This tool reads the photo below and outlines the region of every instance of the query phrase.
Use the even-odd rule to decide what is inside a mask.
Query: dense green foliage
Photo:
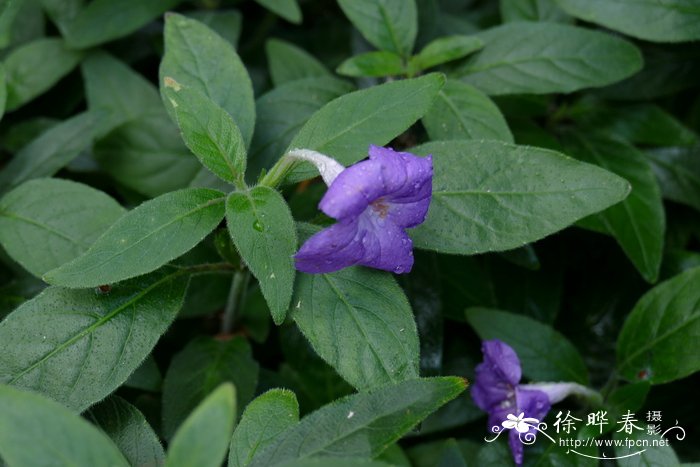
[[[671,466],[700,461],[696,386],[700,378],[700,0],[0,0],[0,464],[12,467],[53,465],[284,466],[465,466],[514,465],[505,439],[484,442],[492,432],[467,390],[481,359],[480,341],[498,338],[518,352],[524,383],[569,382],[588,387],[587,397],[556,402],[545,421],[551,426],[559,410],[585,420],[592,411],[606,410],[612,423],[604,431],[581,426],[569,439],[658,439],[658,434],[618,432],[616,421],[629,410],[646,427],[646,413],[663,412],[662,427],[683,426],[687,437],[631,455],[625,446],[583,446],[575,454],[559,444],[559,431],[525,449],[525,465],[578,467],[613,464]],[[317,208],[326,190],[317,166],[288,156],[294,150],[316,150],[347,167],[366,158],[370,144],[433,157],[432,197],[426,221],[409,230],[416,262],[408,275],[356,266],[329,273],[309,274],[295,270],[294,253],[314,234],[334,222]]]

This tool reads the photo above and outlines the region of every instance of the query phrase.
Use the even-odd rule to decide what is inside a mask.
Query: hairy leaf
[[[0,243],[12,258],[37,277],[79,256],[112,224],[126,212],[116,201],[104,193],[85,185],[66,180],[56,179],[36,179],[25,183],[8,193],[0,199]]]
[[[216,227],[224,215],[224,197],[221,192],[202,188],[189,188],[167,194],[146,202],[126,214],[104,232],[86,252],[72,261],[45,274],[44,279],[49,283],[73,288],[94,287],[117,282],[153,271],[191,249]]]
[[[259,282],[275,323],[280,325],[284,320],[292,296],[295,274],[295,270],[292,257],[297,249],[296,231],[292,215],[284,199],[277,191],[267,187],[259,186],[245,192],[235,192],[230,194],[226,203],[226,214],[228,229],[232,239],[243,260]]]
[[[0,355],[0,382],[39,392],[77,411],[81,411],[104,398],[122,384],[149,354],[159,338],[174,319],[182,304],[188,278],[179,270],[168,269],[157,273],[113,286],[107,294],[92,290],[74,290],[50,287],[34,298],[24,303],[0,323],[0,338],[7,348]]]

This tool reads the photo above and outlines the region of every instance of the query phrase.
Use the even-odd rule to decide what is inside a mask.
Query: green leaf
[[[583,359],[577,349],[571,344],[569,340],[550,326],[525,316],[486,308],[471,308],[466,311],[466,318],[482,340],[493,339],[500,339],[512,347],[517,353],[521,363],[523,374],[534,381],[573,381],[584,385],[588,384],[588,373]]]
[[[48,17],[55,25],[64,37],[69,27],[71,22],[76,18],[82,9],[84,4],[84,0],[40,0],[39,2],[41,7]]]
[[[417,377],[419,361],[419,345],[417,331],[410,306],[402,290],[388,273],[356,267],[329,274],[299,274],[292,303],[292,316],[300,329],[320,356],[332,366],[346,381],[361,390]]]
[[[153,197],[189,186],[201,170],[208,172],[192,155],[188,148],[183,143],[177,127],[169,118],[165,110],[161,107],[147,112],[120,126],[96,143],[93,152],[102,170],[126,187],[146,196]]]
[[[556,0],[500,0],[499,4],[502,18],[504,23],[516,21],[537,21],[560,22],[571,22],[573,19],[557,6]]]
[[[485,42],[485,47],[456,70],[456,75],[491,95],[526,93],[539,94],[558,92],[572,92],[583,88],[604,86],[621,80],[639,71],[642,66],[641,54],[635,46],[625,40],[605,33],[572,26],[549,23],[516,22],[489,29],[477,36]]]
[[[50,270],[56,268],[80,255],[112,224],[126,212],[114,199],[104,193],[85,185],[66,180],[56,179],[37,179],[25,183],[5,195],[0,201],[0,243],[10,256],[35,276],[40,277]]]
[[[99,51],[91,54],[82,62],[81,66],[85,84],[85,91],[89,109],[107,112],[108,123],[103,124],[105,133],[124,123],[135,119],[143,115],[147,112],[162,109],[162,104],[156,87],[142,76],[134,71],[125,64],[107,53]]]
[[[146,420],[144,416],[137,408],[118,396],[112,396],[89,409],[88,418],[109,436],[132,466],[158,466],[164,464],[165,456],[163,448],[157,436]]]
[[[313,457],[333,455],[345,457],[375,457],[437,408],[458,396],[466,388],[466,381],[456,377],[441,377],[409,380],[376,388],[340,399],[303,418],[298,424],[279,435],[269,447],[253,458],[252,466],[272,466],[295,460],[301,462]]]
[[[417,10],[415,0],[338,0],[339,5],[347,17],[366,39],[377,48],[394,52],[405,57],[411,53],[417,33]]]
[[[617,342],[617,354],[618,368],[622,375],[631,381],[646,380],[653,384],[661,384],[685,377],[700,370],[700,355],[695,350],[695,343],[700,332],[700,309],[697,305],[700,301],[700,289],[697,285],[700,280],[700,268],[694,268],[658,285],[645,294],[637,303],[625,322]]]
[[[638,104],[626,106],[603,106],[595,105],[589,108],[584,105],[581,114],[572,115],[572,117],[593,129],[606,133],[613,137],[622,138],[633,144],[663,146],[691,146],[698,141],[697,135],[680,122],[672,115],[656,105],[650,104]]]
[[[265,48],[269,66],[270,75],[274,86],[276,87],[286,83],[306,78],[331,76],[331,74],[325,66],[313,56],[304,50],[291,43],[273,38],[266,42]]]
[[[244,467],[248,466],[256,454],[262,451],[275,442],[276,438],[289,428],[297,424],[299,420],[299,406],[294,392],[283,389],[272,389],[253,400],[245,410],[239,423],[234,432],[231,442],[228,463],[229,467]]]
[[[410,59],[409,64],[409,68],[414,71],[420,71],[455,60],[465,57],[483,47],[483,41],[476,37],[459,35],[441,37],[434,40],[428,44],[417,54]]]
[[[256,0],[257,3],[283,18],[295,24],[300,24],[302,21],[302,12],[296,0]]]
[[[230,114],[237,125],[247,146],[251,140],[255,123],[255,108],[252,84],[246,69],[232,45],[208,27],[197,21],[178,14],[170,14],[166,16],[165,34],[165,54],[161,63],[158,80],[162,83],[165,76],[170,77],[184,87],[200,91]],[[164,99],[168,111],[174,116],[172,106],[168,99]]]
[[[281,467],[325,467],[329,466],[338,467],[395,467],[394,465],[383,462],[379,460],[374,460],[365,458],[349,457],[332,457],[324,456],[305,459],[307,458],[281,463],[283,464],[277,464]]]
[[[259,367],[253,359],[250,346],[245,339],[238,337],[225,341],[221,341],[206,337],[201,337],[192,341],[180,352],[174,356],[165,377],[163,389],[163,434],[166,439],[170,439],[178,428],[199,403],[203,400],[220,384],[230,382],[236,386],[237,406],[240,411],[253,397],[257,383]]]
[[[25,0],[3,0],[0,4],[0,49],[5,48],[13,42],[13,28],[17,15],[25,4]]]
[[[233,384],[224,383],[205,399],[184,422],[174,437],[170,445],[165,465],[169,467],[219,467],[224,460],[233,431],[236,414],[236,390]]]
[[[5,59],[5,63],[7,95],[6,109],[10,111],[19,107],[45,92],[71,71],[78,63],[81,57],[80,53],[67,49],[63,41],[57,38],[42,38],[16,48]]]
[[[77,411],[81,411],[108,395],[121,385],[146,357],[173,320],[182,304],[188,280],[182,271],[169,269],[158,273],[113,286],[108,293],[99,293],[94,290],[73,290],[51,287],[19,307],[0,323],[0,338],[6,347],[0,355],[0,382],[26,388],[43,394]]]
[[[643,277],[649,282],[656,282],[663,254],[663,247],[665,228],[665,219],[660,189],[650,165],[642,153],[632,146],[614,139],[595,135],[588,132],[584,135],[572,135],[566,143],[566,147],[571,154],[586,162],[598,165],[628,180],[632,187],[631,193],[620,203],[594,216],[594,222],[603,226],[604,230],[614,237]],[[586,225],[587,220],[583,219],[582,225]]]
[[[123,386],[152,392],[160,392],[162,385],[162,376],[155,360],[152,356],[148,356],[143,362],[129,377]],[[191,278],[188,290],[192,289],[191,284],[192,280]]]
[[[498,107],[484,94],[476,88],[468,84],[454,80],[448,80],[442,89],[430,110],[425,114],[422,121],[429,135],[432,140],[456,140],[489,139],[513,142],[513,137],[507,124]]]
[[[0,62],[0,119],[1,121],[5,111],[7,97],[6,76],[5,68]]]
[[[296,230],[291,213],[283,197],[275,190],[261,185],[246,192],[234,192],[229,195],[226,204],[226,215],[228,228],[232,239],[242,258],[259,282],[275,323],[279,325],[283,322],[292,296],[295,273],[294,263],[292,258],[297,248]]]
[[[289,149],[302,148],[315,150],[331,156],[344,165],[349,165],[365,157],[370,144],[384,145],[407,129],[427,112],[445,81],[444,75],[430,74],[419,78],[391,82],[344,95],[328,103],[309,119],[289,145]],[[302,179],[312,177],[315,171],[307,164],[295,171],[293,178]]]
[[[338,74],[353,77],[380,77],[396,75],[400,75],[404,73],[404,65],[402,57],[393,52],[385,51],[373,51],[354,56],[341,63],[336,70]]]
[[[426,222],[410,232],[416,247],[454,254],[471,254],[512,249],[542,238],[566,227],[583,217],[602,210],[624,199],[629,192],[629,184],[622,178],[598,167],[577,161],[554,151],[493,141],[446,141],[426,144],[411,150],[418,155],[432,154],[434,167],[433,195]]]
[[[162,92],[172,103],[177,123],[181,130],[184,141],[200,161],[204,165],[220,178],[234,184],[241,184],[244,176],[246,164],[246,148],[240,131],[233,119],[228,113],[205,95],[195,89],[184,86],[170,77],[164,77]]]
[[[555,0],[567,13],[585,21],[599,24],[606,27],[640,39],[659,42],[674,42],[691,41],[700,39],[700,6],[694,0],[670,0],[662,2],[652,2],[645,0],[627,0],[623,2],[610,2],[606,0]]]
[[[117,282],[153,271],[190,250],[218,225],[224,215],[223,194],[214,190],[199,188],[190,188],[166,194],[142,204],[124,215],[96,240],[86,252],[74,260],[45,274],[44,280],[52,284],[73,288],[98,286]]]
[[[10,162],[0,171],[0,193],[7,191],[18,186],[27,180],[50,176],[66,165],[92,144],[94,134],[100,124],[100,114],[89,112],[84,112],[50,128],[18,152]]]
[[[636,426],[640,426],[641,430],[634,429],[631,434],[617,431],[612,435],[615,441],[619,440],[623,442],[619,447],[616,443],[614,452],[617,457],[617,466],[622,467],[671,466],[681,466],[680,462],[672,447],[668,443],[669,440],[659,435],[651,435],[646,432],[646,424],[641,421],[637,421]],[[627,447],[624,443],[629,441],[635,443],[640,443],[632,447]],[[668,436],[673,438],[674,432],[670,432]],[[674,434],[680,434],[677,430]]]
[[[185,13],[185,15],[203,23],[229,42],[232,46],[237,47],[242,28],[242,16],[240,12],[236,10],[217,10],[201,10]]]
[[[688,88],[695,87],[697,83],[697,77],[700,72],[700,49],[689,44],[669,45],[662,45],[644,44],[643,49],[644,68],[638,73],[623,81],[600,90],[599,94],[609,99],[617,101],[632,101],[636,100],[647,101],[677,93]]]
[[[700,211],[700,151],[698,147],[689,148],[669,147],[646,151],[645,155],[651,164],[665,198],[688,205]]]
[[[95,0],[86,5],[67,26],[63,32],[67,42],[71,47],[80,49],[91,47],[126,36],[139,29],[164,13],[178,5],[183,0],[150,0],[145,2],[140,0],[121,0],[117,2],[112,0]]]
[[[257,110],[257,124],[249,153],[248,172],[250,181],[256,179],[262,169],[269,169],[277,161],[299,130],[308,119],[325,104],[351,91],[353,86],[344,81],[329,76],[301,79],[281,85],[260,97],[256,102]]]
[[[25,392],[6,386],[0,386],[0,455],[8,466],[37,466],[62,464],[79,466],[106,465],[117,467],[128,467],[129,463],[107,436],[76,414],[57,403],[30,392]]]

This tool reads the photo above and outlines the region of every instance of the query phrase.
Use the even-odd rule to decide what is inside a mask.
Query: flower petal
[[[432,189],[432,180],[433,172],[432,155],[420,157],[407,152],[398,152],[391,149],[371,145],[369,151],[370,160],[380,162],[382,167],[382,173],[386,189],[386,197],[391,202],[404,204],[418,201],[430,196]]]
[[[362,241],[364,248],[364,255],[359,264],[373,268],[385,270],[399,274],[410,272],[414,262],[412,241],[404,230],[392,222],[378,217],[368,211],[360,217],[360,230],[365,230],[365,235]]]
[[[508,443],[510,448],[513,455],[514,461],[517,466],[521,466],[523,462],[524,452],[524,446],[520,438],[521,434],[515,430],[511,430],[508,435]]]
[[[302,272],[311,273],[324,273],[336,271],[356,264],[363,258],[365,251],[362,241],[366,233],[359,230],[357,220],[345,223],[339,222],[317,233],[308,239],[294,256],[296,268]]]
[[[551,407],[549,397],[543,391],[524,389],[520,386],[516,388],[515,396],[517,408],[525,413],[528,418],[534,418],[540,421],[544,419]]]
[[[383,196],[386,192],[382,176],[382,168],[379,162],[366,160],[349,167],[339,174],[329,188],[319,204],[319,208],[327,215],[339,220],[343,220],[356,217],[366,210],[370,203]]]
[[[429,189],[424,198],[408,203],[398,203],[395,201],[388,201],[389,206],[387,218],[398,225],[404,228],[411,228],[416,226],[425,221],[431,200],[431,192]]]
[[[515,351],[508,345],[502,341],[497,339],[483,341],[482,346],[482,350],[484,357],[484,363],[488,366],[495,376],[508,383],[514,386],[518,384],[521,378],[521,367],[519,359]]]

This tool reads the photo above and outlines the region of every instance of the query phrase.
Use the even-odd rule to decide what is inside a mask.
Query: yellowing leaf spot
[[[169,77],[164,77],[164,85],[167,87],[172,89],[177,92],[181,90],[182,86],[176,81],[173,78]]]

